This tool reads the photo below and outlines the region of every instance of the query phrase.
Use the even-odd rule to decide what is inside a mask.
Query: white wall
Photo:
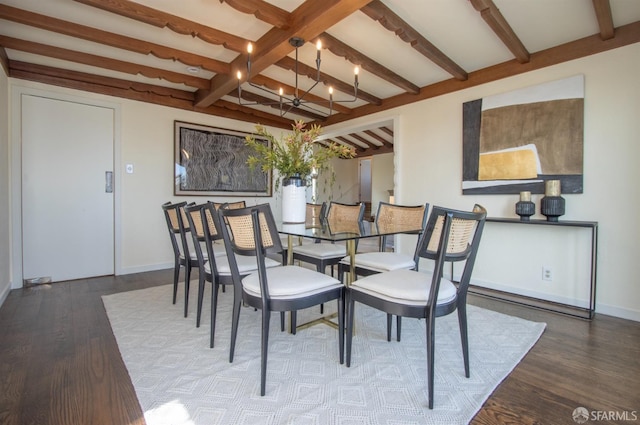
[[[9,159],[9,110],[8,79],[2,67],[0,67],[0,306],[8,294],[11,287],[11,270],[10,266],[11,256],[10,227],[11,222],[10,217],[10,205],[9,178],[10,174]]]
[[[252,124],[165,107],[123,100],[119,100],[122,104],[122,148],[119,174],[121,178],[122,228],[122,273],[147,270],[172,266],[172,255],[164,217],[161,212],[160,205],[167,201],[185,200],[199,203],[214,199],[219,202],[246,199],[248,206],[271,201],[275,214],[280,214],[280,199],[263,197],[247,198],[217,197],[173,197],[174,143],[174,120],[250,132],[255,129]],[[134,174],[124,174],[124,166],[129,163],[134,164]]]
[[[173,256],[167,232],[165,220],[160,207],[163,202],[184,200],[199,202],[213,200],[221,202],[242,199],[231,197],[177,197],[173,195],[174,145],[174,120],[251,132],[254,128],[253,124],[171,108],[19,80],[9,79],[13,91],[21,89],[38,90],[47,95],[58,96],[68,96],[84,99],[88,102],[111,102],[120,106],[121,128],[117,129],[119,144],[116,148],[117,154],[114,175],[117,195],[116,214],[120,216],[120,226],[117,230],[116,243],[121,253],[116,262],[116,274],[125,274],[173,267]],[[271,201],[275,214],[280,214],[280,206],[275,197],[244,198],[249,205]],[[125,174],[125,164],[134,164],[134,174]],[[13,288],[21,286],[21,277],[13,276]],[[13,186],[20,177],[19,172],[12,170]]]
[[[359,201],[359,180],[358,171],[359,161],[357,158],[348,160],[340,159],[332,159],[331,164],[335,173],[335,181],[332,189],[328,183],[329,175],[321,176],[318,184],[319,190],[319,198],[320,202],[332,200],[337,202],[350,203],[354,203]],[[380,200],[388,201],[388,190],[393,189],[394,163],[394,156],[392,152],[387,154],[377,155],[372,156],[371,168],[372,174],[372,210],[374,213]]]
[[[336,179],[331,186],[331,172],[327,171],[318,178],[318,196],[319,202],[326,202],[331,201],[345,203],[354,203],[359,201],[359,192],[358,159],[339,159],[335,158],[329,161]]]
[[[462,104],[468,101],[579,74],[585,74],[584,183],[584,194],[566,195],[566,214],[561,220],[599,221],[597,312],[640,320],[640,286],[638,280],[640,265],[636,258],[634,245],[640,237],[640,226],[637,217],[640,206],[640,191],[636,186],[640,176],[640,145],[638,136],[640,132],[640,43],[621,48],[439,97],[331,127],[330,131],[337,132],[342,127],[357,126],[359,122],[394,118],[396,202],[409,204],[426,202],[461,209],[469,209],[476,202],[483,204],[492,217],[516,217],[514,210],[518,195],[485,195],[463,196],[461,189],[462,163]],[[514,226],[509,232],[528,243],[545,243],[543,235],[533,235],[522,226]],[[512,249],[510,258],[492,258],[497,266],[514,274],[522,273],[509,262],[520,254],[518,249]],[[503,248],[504,240],[494,240],[493,245],[488,243],[492,238],[486,237],[481,245],[481,252],[491,259],[492,253]],[[533,289],[542,291],[540,269],[536,266],[528,280]],[[539,244],[538,257],[531,258],[531,264],[542,265],[551,248]],[[578,267],[584,267],[585,259],[570,257],[563,263],[579,262]],[[561,249],[550,252],[554,257],[566,258]],[[540,195],[533,197],[539,211]],[[479,259],[476,270],[483,270]],[[532,218],[545,218],[538,213]],[[492,226],[487,226],[488,235]]]
[[[394,190],[394,183],[393,179],[394,175],[394,153],[386,153],[372,156],[372,211],[375,215],[380,201],[389,202],[389,195],[388,190]]]
[[[567,204],[566,215],[560,219],[598,221],[600,225],[597,312],[640,320],[640,286],[636,283],[640,270],[640,262],[636,261],[634,243],[640,235],[636,214],[640,207],[640,193],[635,185],[640,173],[637,164],[640,148],[640,86],[637,81],[640,70],[640,43],[626,47],[431,99],[334,126],[327,130],[333,132],[372,122],[392,120],[395,134],[395,202],[410,204],[425,203],[468,209],[477,202],[486,206],[491,217],[513,217],[517,195],[461,196],[462,134],[462,103],[486,96],[579,74],[585,74],[584,194],[565,196]],[[171,251],[160,207],[163,202],[176,199],[173,195],[173,121],[178,120],[250,131],[253,125],[212,116],[10,79],[10,84],[38,87],[51,91],[116,102],[122,105],[121,156],[117,178],[121,179],[122,266],[119,274],[171,266]],[[336,187],[340,202],[357,201],[357,192],[348,181],[338,181]],[[490,254],[500,248],[503,241],[482,244],[480,252]],[[508,258],[497,258],[499,267],[515,274],[521,272],[511,266]],[[338,160],[338,168],[355,170],[353,180],[357,183],[357,167]],[[134,163],[136,172],[130,176],[123,172],[124,163]],[[397,245],[401,251],[410,253],[414,244]],[[540,276],[530,276],[531,285],[539,284]],[[279,214],[279,201],[273,197],[272,204]],[[532,257],[531,264],[539,264],[544,259]],[[7,112],[0,109],[0,119],[6,119]],[[254,198],[254,202],[263,202],[266,198]],[[0,155],[1,165],[8,161]],[[490,281],[492,276],[483,276],[483,280]],[[532,237],[525,234],[519,239]],[[1,248],[7,245],[0,240]],[[0,229],[0,238],[5,238]]]

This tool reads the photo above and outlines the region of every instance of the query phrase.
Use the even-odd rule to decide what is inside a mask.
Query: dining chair
[[[204,291],[206,282],[212,283],[211,304],[210,348],[214,347],[217,305],[219,288],[234,284],[227,254],[226,247],[218,242],[223,241],[223,236],[221,230],[223,226],[218,212],[211,201],[201,205],[194,205],[185,207],[186,214],[192,229],[192,234],[196,252],[199,262],[200,275],[198,289],[198,301],[196,327],[200,327]],[[258,269],[255,258],[248,257],[236,258],[236,264],[241,277],[248,275]],[[265,262],[265,267],[271,267],[280,266],[279,262],[268,258]],[[234,290],[233,303],[241,303],[240,293]],[[224,249],[220,253],[220,247]]]
[[[315,265],[318,272],[324,273],[327,266],[331,266],[333,275],[333,266],[341,261],[347,254],[346,248],[344,244],[325,243],[315,243],[313,244],[304,244],[293,247],[293,260],[309,263]],[[351,223],[357,225],[362,222],[364,214],[364,203],[352,204],[339,203],[331,201],[328,206],[325,218],[326,223],[338,222]]]
[[[246,201],[244,200],[239,200],[241,201],[227,202],[212,202],[213,206],[216,211],[222,208],[234,209],[239,208],[245,208],[246,206]],[[223,293],[225,290],[226,285],[223,285],[222,287]],[[223,242],[218,242],[221,243]]]
[[[189,230],[189,226],[183,209],[187,206],[187,202],[181,202],[175,203],[167,202],[162,205],[171,239],[172,246],[174,253],[174,274],[173,297],[173,304],[176,303],[177,292],[180,269],[184,266],[185,274],[185,289],[184,312],[184,317],[187,317],[188,311],[189,292],[191,271],[193,267],[198,267],[198,261],[196,253],[190,247],[187,236]]]
[[[347,294],[347,309],[346,364],[350,368],[354,321],[355,302],[359,302],[387,313],[399,316],[426,319],[427,376],[428,386],[428,408],[433,409],[435,325],[435,318],[449,314],[457,310],[462,346],[465,374],[466,378],[470,377],[466,305],[467,293],[486,216],[486,210],[477,204],[472,212],[461,211],[439,207],[434,207],[427,223],[425,232],[419,247],[419,257],[434,261],[434,271],[400,269],[371,275],[355,281],[350,285]],[[457,286],[443,275],[445,262],[458,262],[465,261],[460,281]]]
[[[323,220],[326,214],[327,205],[325,201],[319,204],[317,203],[306,203],[306,219],[312,221],[316,221]]]
[[[265,395],[270,314],[274,311],[285,312],[293,312],[334,300],[338,302],[338,338],[339,360],[342,365],[344,358],[344,286],[335,278],[303,267],[292,265],[285,265],[270,268],[266,268],[267,255],[281,252],[282,248],[276,224],[269,203],[247,208],[220,210],[222,217],[227,220],[227,226],[223,227],[223,235],[236,288],[241,288],[243,303],[262,311],[261,350],[261,395]],[[235,259],[250,255],[257,259],[258,271],[242,278]],[[232,337],[230,351],[230,363],[233,358],[238,329],[240,304],[234,304],[232,324]],[[291,315],[291,320],[295,322],[295,315]]]
[[[413,255],[409,255],[396,252],[386,252],[387,236],[380,236],[379,252],[356,253],[353,264],[356,276],[367,276],[378,273],[400,269],[418,269],[418,252],[420,237],[426,223],[429,203],[422,205],[409,205],[393,204],[380,201],[375,220],[375,225],[379,231],[384,231],[385,226],[406,225],[421,229],[418,233],[418,238]],[[338,266],[338,279],[344,281],[344,273],[351,273],[351,258],[347,256],[341,260]],[[388,314],[387,321],[387,340],[391,341],[392,314]],[[397,316],[396,331],[397,342],[401,340],[401,316]]]
[[[241,201],[227,202],[212,202],[213,205],[216,210],[220,209],[220,207],[224,206],[225,208],[234,209],[241,208],[245,208],[246,206],[246,201],[242,200]]]
[[[227,261],[223,258],[219,258],[227,255],[222,244],[216,244],[218,232],[217,227],[211,214],[204,212],[206,204],[184,206],[184,210],[190,229],[195,253],[198,260],[199,274],[198,297],[196,327],[200,326],[203,297],[204,287],[205,281],[214,283],[216,292],[219,284],[218,274],[216,268],[217,261]],[[212,295],[212,302],[217,293]]]

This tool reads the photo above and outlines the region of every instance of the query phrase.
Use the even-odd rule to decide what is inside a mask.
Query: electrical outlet
[[[545,281],[552,281],[552,271],[550,267],[546,266],[542,266],[542,280]]]

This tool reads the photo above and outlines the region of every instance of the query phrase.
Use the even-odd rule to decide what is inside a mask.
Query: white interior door
[[[22,155],[22,201],[23,279],[50,277],[53,282],[114,274],[114,196],[106,189],[106,172],[113,172],[114,132],[114,109],[23,94],[21,107]]]
[[[360,202],[371,202],[372,196],[372,182],[371,159],[369,158],[365,159],[361,159],[359,162],[359,178]]]

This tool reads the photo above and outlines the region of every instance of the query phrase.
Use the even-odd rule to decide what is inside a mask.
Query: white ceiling
[[[382,0],[382,3],[468,73],[513,60],[514,56],[489,26],[469,0]],[[592,0],[492,0],[526,49],[531,54],[599,33],[600,29]],[[239,52],[187,35],[181,35],[168,28],[161,28],[72,0],[0,0],[0,5],[5,5],[188,52],[229,63],[238,56]],[[361,11],[357,11],[325,31],[357,51],[421,88],[452,79],[452,75],[419,53],[410,45]],[[164,12],[255,42],[272,29],[272,25],[250,14],[242,13],[221,0],[137,0],[136,3]],[[0,19],[0,35],[189,75],[188,64],[110,46],[106,44],[89,41],[19,23],[14,19]],[[80,72],[193,92],[196,88],[162,79],[146,77],[25,52],[9,48],[4,49],[9,60]],[[359,89],[382,99],[404,94],[403,89],[362,69],[359,76]],[[640,21],[640,0],[609,0],[614,28]],[[323,49],[321,71],[349,83],[353,82],[353,64]],[[294,73],[273,65],[266,68],[261,74],[292,86],[296,83]],[[316,55],[315,46],[308,43],[298,50],[300,61],[313,67]],[[304,0],[270,0],[271,4],[292,13]],[[217,73],[204,68],[196,76],[209,80]],[[320,83],[312,93],[327,98],[327,87]],[[314,82],[305,77],[300,77],[300,87],[305,90]],[[335,93],[334,98],[347,100],[353,96],[349,93]],[[367,105],[364,99],[344,106],[355,108]],[[270,113],[278,113],[271,107],[255,107]],[[237,103],[237,98],[225,95],[224,100]],[[305,118],[292,114],[290,118]]]

